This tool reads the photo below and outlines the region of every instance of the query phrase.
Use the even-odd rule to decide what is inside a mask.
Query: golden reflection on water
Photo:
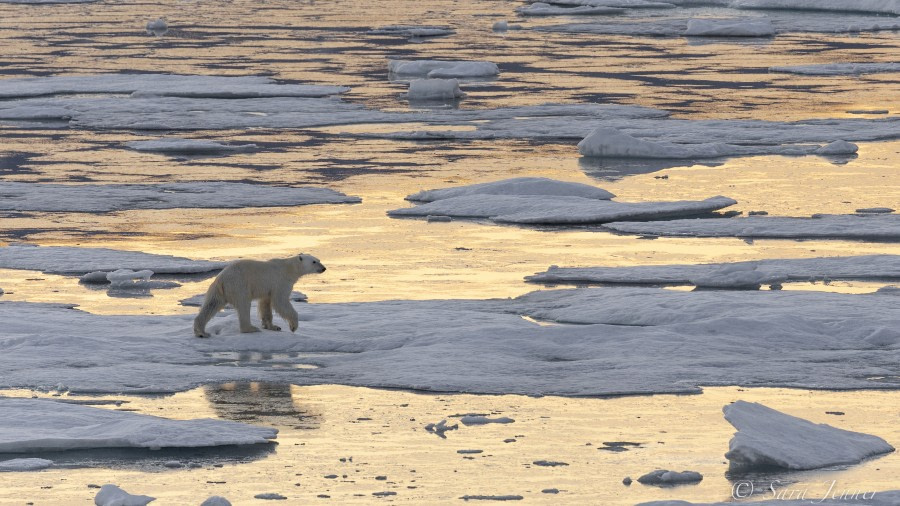
[[[621,505],[660,499],[729,501],[733,484],[744,477],[726,477],[727,462],[723,457],[734,429],[722,416],[721,407],[738,399],[759,403],[817,423],[879,435],[895,446],[900,445],[900,429],[896,423],[900,392],[828,392],[780,389],[707,388],[702,395],[665,395],[600,399],[417,393],[326,385],[310,387],[234,384],[207,387],[166,397],[106,396],[91,399],[127,401],[120,406],[102,405],[108,409],[124,409],[176,419],[216,417],[279,427],[275,453],[215,469],[208,460],[198,469],[168,470],[157,463],[144,470],[94,468],[49,470],[16,474],[16,480],[0,487],[0,501],[28,499],[40,504],[60,504],[88,500],[97,492],[86,484],[114,482],[131,492],[158,497],[160,504],[195,504],[216,493],[240,505],[262,491],[287,495],[290,504],[316,500],[323,493],[336,503],[374,501],[373,492],[394,491],[393,501],[421,504],[457,503],[463,494],[522,495],[528,502]],[[820,498],[833,480],[840,487],[872,491],[894,489],[900,471],[900,455],[894,453],[843,469],[771,474],[753,477],[761,499],[771,498],[768,482],[779,479],[778,489],[808,489],[808,497]],[[657,468],[698,471],[705,477],[700,484],[670,488],[621,484],[623,477],[636,478]],[[424,425],[446,419],[452,424],[465,412],[511,417],[515,423],[466,426],[445,433],[446,440],[425,431]],[[604,442],[638,442],[642,446],[623,452],[603,451]],[[543,467],[532,464],[539,460],[565,462],[569,466]],[[30,396],[29,391],[12,391],[4,395]],[[557,496],[540,492],[551,487],[561,491]],[[459,454],[458,450],[483,450],[472,454]]]

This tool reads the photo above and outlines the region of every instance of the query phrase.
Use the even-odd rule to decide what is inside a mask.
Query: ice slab
[[[374,35],[388,35],[415,38],[445,36],[455,34],[454,30],[446,26],[422,25],[389,25],[369,30],[367,33]]]
[[[160,138],[156,139],[127,142],[126,146],[137,151],[184,154],[189,155],[220,154],[237,153],[255,151],[258,147],[254,144],[225,144],[210,140],[196,139],[170,138]]]
[[[459,83],[457,79],[418,79],[410,82],[407,94],[407,97],[410,102],[417,101],[449,101],[461,98],[464,96],[459,87]]]
[[[135,495],[129,493],[115,485],[105,483],[95,497],[95,506],[144,506],[156,499],[153,496]]]
[[[245,424],[231,421],[210,419],[177,420],[40,399],[0,397],[0,453],[20,453],[101,448],[186,448],[231,445],[242,445],[268,443],[278,435],[276,429]]]
[[[585,5],[570,7],[561,7],[542,2],[535,2],[529,5],[517,8],[516,12],[521,15],[526,16],[546,16],[569,15],[587,15],[610,14],[620,14],[626,12],[626,9],[603,6],[595,6]]]
[[[693,18],[688,21],[684,35],[698,37],[767,37],[775,35],[776,31],[774,26],[770,20],[763,18],[719,19],[711,18]]]
[[[686,471],[680,472],[660,469],[653,471],[642,476],[637,479],[638,482],[646,485],[667,486],[682,484],[697,483],[704,479],[700,473],[692,471]]]
[[[476,194],[443,199],[409,208],[396,209],[387,212],[390,217],[411,217],[444,216],[489,219],[498,223],[563,225],[596,224],[613,221],[651,219],[705,214],[736,204],[733,199],[719,196],[697,201],[649,202],[625,203],[571,196],[539,195],[490,195]]]
[[[40,458],[20,458],[18,459],[13,459],[0,461],[0,472],[33,471],[45,469],[54,465],[54,461]]]
[[[456,61],[434,60],[388,60],[388,67],[389,73],[397,77],[412,76],[434,78],[464,78],[493,77],[500,73],[498,66],[494,63],[486,61]]]
[[[896,62],[889,63],[838,63],[794,66],[782,66],[770,67],[770,72],[776,72],[797,74],[827,76],[861,75],[862,74],[877,73],[900,72],[900,63]]]
[[[15,211],[60,212],[110,212],[134,209],[215,208],[272,207],[317,204],[357,203],[361,200],[327,188],[299,188],[224,182],[171,183],[157,184],[114,184],[102,185],[94,184],[72,185],[11,182],[0,182],[0,193],[4,197],[0,202],[0,210]]]
[[[95,272],[102,272],[103,282],[109,281],[107,274],[118,269],[149,270],[157,274],[193,274],[210,272],[222,269],[227,263],[204,260],[197,260],[181,257],[102,248],[55,246],[36,246],[21,244],[12,244],[6,247],[0,247],[0,268],[9,269],[33,270],[55,274],[80,275]]]
[[[683,265],[563,268],[552,266],[547,271],[527,277],[527,281],[549,284],[569,283],[574,284],[598,283],[615,284],[692,285],[713,288],[756,288],[760,285],[802,281],[858,280],[881,280],[900,279],[900,255],[867,255],[869,256],[825,257],[802,259],[772,259],[745,262]]]
[[[0,387],[67,389],[76,392],[172,392],[212,382],[265,381],[303,385],[334,384],[455,392],[571,395],[697,393],[702,385],[728,385],[843,389],[900,389],[895,369],[900,358],[900,315],[896,310],[896,296],[886,293],[855,295],[816,292],[722,291],[681,292],[648,288],[607,288],[599,289],[539,291],[515,299],[406,301],[336,304],[295,304],[302,324],[296,334],[268,331],[241,335],[234,314],[214,318],[208,329],[214,336],[208,340],[191,337],[193,314],[158,316],[99,316],[58,305],[0,301],[0,318],[6,325],[0,339]],[[242,364],[220,358],[223,352],[284,357]],[[319,368],[284,368],[284,363],[311,363]],[[523,316],[560,325],[537,325]]]
[[[456,197],[474,195],[512,195],[553,196],[572,196],[592,199],[609,200],[616,196],[605,190],[590,185],[561,181],[539,177],[521,177],[457,187],[427,190],[422,191],[406,196],[407,200],[419,202],[429,202]]]
[[[858,215],[818,215],[808,218],[758,216],[740,217],[724,219],[693,219],[662,221],[607,223],[605,227],[622,233],[662,236],[763,238],[884,240],[900,240],[900,214],[876,214],[862,213]]]
[[[738,431],[729,443],[729,451],[725,454],[731,471],[748,471],[760,469],[777,468],[796,470],[807,470],[839,465],[856,464],[869,457],[894,451],[893,447],[880,437],[836,428],[826,424],[816,424],[775,410],[758,403],[737,401],[722,408],[726,418]]]
[[[347,92],[349,88],[338,86],[283,84],[267,77],[249,76],[226,77],[216,76],[164,74],[126,74],[109,73],[77,76],[53,76],[29,78],[0,79],[0,98],[15,98],[73,94],[134,94],[140,96],[155,96],[205,98],[310,97],[324,97]]]
[[[846,12],[861,12],[900,15],[900,3],[896,0],[854,0],[850,2],[842,0],[732,0],[729,5],[741,9],[773,9],[827,11]]]

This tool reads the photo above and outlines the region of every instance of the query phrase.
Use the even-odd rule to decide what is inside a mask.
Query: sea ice
[[[220,154],[248,152],[258,149],[256,144],[250,144],[230,145],[208,140],[194,139],[170,138],[159,138],[157,139],[127,142],[126,146],[134,150],[139,151],[182,154],[189,155],[197,155]]]
[[[454,29],[444,26],[418,25],[390,25],[369,30],[367,33],[374,35],[389,35],[413,38],[434,37],[451,35],[455,33]]]
[[[139,495],[133,495],[120,488],[115,485],[107,484],[102,486],[100,490],[96,495],[94,500],[96,506],[143,506],[155,500],[154,497]]]
[[[850,2],[842,0],[731,0],[729,5],[742,9],[775,9],[798,10],[812,10],[846,12],[861,12],[900,15],[900,3],[896,0],[854,0]]]
[[[708,18],[693,18],[688,21],[684,36],[714,37],[767,37],[775,35],[776,31],[771,21],[765,18],[720,19]]]
[[[804,259],[769,259],[757,261],[690,265],[652,265],[608,267],[563,268],[552,266],[547,271],[526,277],[527,281],[549,284],[569,283],[574,284],[591,283],[677,285],[691,284],[704,287],[727,288],[757,288],[762,284],[779,284],[787,282],[808,281],[900,279],[900,255],[868,255],[870,256],[824,257]]]
[[[585,5],[573,7],[561,7],[542,2],[535,2],[527,6],[517,8],[516,12],[521,15],[528,16],[546,16],[569,15],[587,15],[610,14],[620,14],[626,12],[626,9],[601,6],[593,6]]]
[[[54,461],[40,458],[21,458],[17,459],[5,460],[0,461],[0,472],[27,471],[34,471],[48,468],[54,465]]]
[[[498,21],[493,24],[492,26],[492,30],[496,32],[504,32],[508,30],[509,26],[507,21],[505,20],[501,20],[503,21]]]
[[[746,471],[771,468],[781,468],[795,470],[808,470],[837,465],[856,464],[869,457],[894,451],[893,447],[879,437],[835,428],[825,424],[815,424],[803,419],[785,414],[758,403],[738,401],[723,408],[724,416],[738,431],[729,443],[729,451],[725,454],[731,471]]]
[[[178,302],[184,306],[188,306],[201,307],[205,299],[205,294],[198,294],[181,300]],[[297,302],[305,302],[308,300],[308,296],[298,291],[292,291],[290,295],[290,300]],[[225,307],[231,307],[229,305]]]
[[[164,18],[158,18],[147,23],[146,28],[148,35],[161,36],[168,32],[168,25]]]
[[[493,424],[507,424],[516,422],[512,418],[504,417],[490,418],[486,416],[476,415],[468,415],[460,418],[460,423],[466,426]]]
[[[408,101],[448,101],[458,99],[464,96],[459,87],[459,83],[457,79],[418,79],[410,82],[407,94]]]
[[[418,202],[429,202],[456,197],[474,195],[512,195],[553,196],[573,196],[591,199],[609,200],[615,197],[615,195],[601,188],[585,184],[560,181],[541,177],[521,177],[463,186],[421,191],[407,196],[407,200]]]
[[[816,154],[827,155],[848,155],[857,153],[858,147],[856,144],[840,140],[837,140],[819,148],[815,152]]]
[[[840,492],[836,492],[836,497],[832,498],[822,497],[809,497],[794,500],[783,498],[767,500],[744,502],[737,503],[733,501],[712,503],[696,503],[678,500],[668,500],[639,503],[637,506],[734,506],[738,503],[742,506],[810,506],[810,504],[820,504],[824,506],[897,506],[900,502],[900,490],[894,491],[870,492],[856,492],[855,496],[851,493],[841,497]]]
[[[656,470],[642,476],[637,479],[638,482],[647,485],[653,485],[662,486],[683,484],[696,483],[702,481],[703,477],[700,473],[692,471],[686,471],[680,472],[665,470]]]
[[[9,269],[35,270],[55,274],[79,275],[91,272],[91,277],[85,282],[108,282],[107,273],[121,269],[150,270],[157,274],[193,274],[210,272],[222,269],[227,262],[196,260],[180,257],[111,249],[61,246],[37,246],[18,244],[11,244],[5,247],[0,247],[0,268]]]
[[[225,498],[220,496],[211,496],[204,501],[200,506],[232,506],[232,503]]]
[[[890,63],[838,63],[794,66],[780,66],[770,67],[770,71],[775,72],[810,75],[834,76],[856,75],[874,73],[879,73],[900,72],[900,63],[894,62]]]
[[[277,436],[277,430],[225,420],[205,419],[177,420],[40,399],[0,397],[0,453],[20,453],[100,448],[186,448],[228,445],[243,445],[268,443]]]
[[[808,218],[759,216],[739,217],[723,219],[684,219],[680,220],[606,223],[604,227],[621,233],[662,236],[766,238],[882,240],[900,240],[900,214],[864,214],[855,215],[818,215]]]
[[[434,78],[462,78],[493,77],[500,73],[498,66],[494,63],[486,61],[454,61],[432,60],[388,60],[389,73],[398,77],[405,76],[412,76]]]
[[[272,207],[316,204],[357,203],[361,200],[327,188],[274,186],[226,182],[208,182],[141,184],[82,184],[76,185],[12,182],[0,182],[0,192],[4,197],[0,202],[0,210],[54,212],[110,212],[133,209],[216,208]],[[227,195],[227,199],[211,197]]]

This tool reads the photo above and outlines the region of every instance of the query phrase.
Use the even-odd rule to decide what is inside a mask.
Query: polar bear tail
[[[227,301],[225,300],[223,288],[218,278],[217,278],[210,287],[205,296],[203,305],[202,305],[198,315],[194,321],[194,334],[198,337],[209,337],[209,335],[205,330],[206,325],[218,311],[225,307]]]

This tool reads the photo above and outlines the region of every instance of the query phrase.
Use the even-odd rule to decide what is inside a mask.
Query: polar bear
[[[261,330],[250,323],[250,309],[252,300],[259,300],[258,309],[263,328],[277,331],[282,329],[273,324],[272,308],[289,323],[292,332],[298,328],[298,316],[290,302],[290,296],[293,286],[302,275],[325,272],[326,268],[316,257],[306,254],[302,254],[288,258],[264,261],[248,260],[235,261],[224,268],[215,279],[206,293],[204,302],[194,322],[194,334],[198,337],[210,337],[205,328],[209,320],[229,302],[238,312],[240,329],[242,333],[257,332]]]

